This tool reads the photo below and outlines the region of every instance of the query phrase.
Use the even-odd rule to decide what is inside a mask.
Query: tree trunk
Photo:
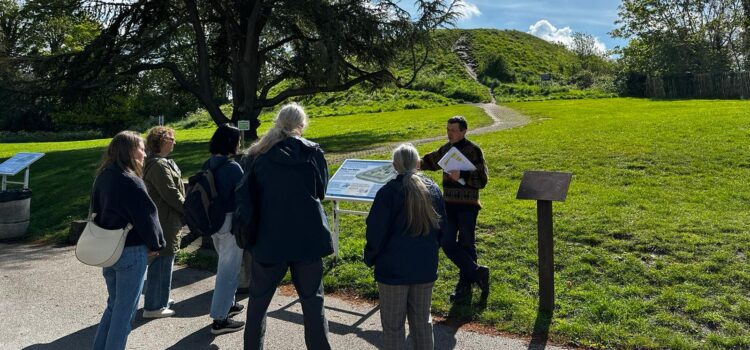
[[[232,121],[236,126],[238,121],[243,120],[248,120],[250,123],[250,130],[245,131],[243,135],[246,141],[253,141],[259,139],[257,130],[261,123],[259,119],[259,116],[262,110],[261,108],[255,108],[252,106],[248,106],[243,102],[236,98],[233,102],[233,110]]]
[[[745,69],[750,71],[750,0],[743,0],[742,3],[744,14],[744,48],[745,65]]]

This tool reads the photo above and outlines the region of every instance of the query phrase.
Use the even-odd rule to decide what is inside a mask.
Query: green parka
[[[185,199],[185,191],[181,176],[181,172],[173,160],[155,155],[149,155],[145,161],[143,178],[147,188],[149,195],[157,207],[159,218],[166,242],[165,248],[160,251],[160,255],[174,255],[179,248],[179,232],[183,225],[183,217],[184,215],[183,206]]]

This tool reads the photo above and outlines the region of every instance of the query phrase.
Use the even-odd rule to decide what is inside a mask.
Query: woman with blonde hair
[[[176,143],[174,130],[164,126],[158,126],[151,129],[146,138],[146,152],[147,156],[144,167],[143,178],[150,196],[156,205],[162,229],[167,245],[149,262],[147,277],[144,287],[144,297],[143,318],[154,318],[169,317],[174,315],[174,311],[170,309],[170,295],[173,265],[176,253],[179,249],[179,232],[183,225],[183,206],[185,199],[185,191],[182,181],[181,171],[173,160],[167,157],[173,150]]]
[[[384,185],[377,193],[366,221],[366,245],[364,251],[364,261],[367,266],[375,266],[375,279],[378,283],[381,323],[383,328],[385,349],[406,349],[405,321],[408,317],[414,350],[433,349],[434,345],[430,310],[433,285],[437,277],[439,240],[445,212],[442,195],[438,187],[432,180],[417,173],[419,154],[411,144],[402,144],[393,151],[393,166],[399,176]]]
[[[124,349],[131,329],[131,323],[136,311],[142,288],[148,257],[157,255],[164,246],[165,242],[155,205],[149,196],[144,183],[141,177],[145,155],[143,141],[137,133],[130,131],[123,131],[114,136],[109,145],[97,173],[92,192],[91,212],[96,214],[94,220],[97,225],[106,229],[120,229],[132,223],[132,228],[128,233],[123,251],[119,260],[112,266],[103,268],[103,273],[108,293],[107,305],[97,329],[94,341],[93,349]]]
[[[252,255],[247,320],[244,338],[245,349],[262,349],[267,309],[277,287],[288,270],[291,270],[292,279],[302,304],[305,329],[305,342],[308,349],[330,349],[328,337],[328,326],[323,307],[323,268],[322,257],[329,255],[333,252],[332,238],[321,202],[324,198],[328,179],[328,169],[321,146],[302,137],[309,119],[300,105],[293,103],[282,107],[275,120],[274,125],[257,143],[251,146],[245,160],[245,174],[241,183],[237,188],[238,212],[243,201],[253,198],[258,214],[256,221],[246,217],[239,217],[242,226],[256,225],[257,238],[252,240],[249,249]]]

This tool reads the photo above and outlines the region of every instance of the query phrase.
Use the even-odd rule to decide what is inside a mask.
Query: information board
[[[17,153],[12,157],[1,164],[0,165],[0,175],[14,176],[45,155],[44,153]]]
[[[373,201],[378,190],[389,181],[398,175],[389,160],[370,160],[346,159],[330,180],[326,194],[326,199],[339,200]]]
[[[247,120],[239,120],[238,123],[238,129],[241,131],[245,131],[250,130],[250,122]]]

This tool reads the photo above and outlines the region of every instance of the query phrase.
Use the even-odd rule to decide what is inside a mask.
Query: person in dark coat
[[[106,229],[120,229],[132,223],[132,228],[129,232],[120,259],[112,266],[103,268],[103,273],[108,293],[107,306],[98,325],[92,349],[125,349],[128,336],[130,332],[143,285],[148,256],[157,256],[159,251],[166,245],[155,205],[149,196],[145,184],[141,178],[145,154],[143,141],[137,133],[130,131],[124,131],[119,133],[111,140],[97,173],[92,192],[91,212],[97,225]]]
[[[309,121],[301,106],[293,103],[282,107],[275,120],[275,125],[255,144],[248,150],[244,182],[249,180],[247,193],[237,193],[237,197],[254,195],[257,199],[257,240],[250,247],[252,260],[247,318],[244,340],[245,349],[262,349],[265,330],[266,311],[278,285],[289,269],[303,309],[305,330],[305,341],[308,349],[330,349],[328,337],[328,326],[323,307],[323,257],[333,253],[333,245],[328,222],[321,203],[324,197],[328,180],[328,169],[323,152],[319,145],[303,138],[302,134]]]
[[[393,166],[398,173],[397,177],[384,185],[377,193],[367,219],[366,244],[364,251],[364,261],[367,266],[375,266],[375,279],[378,283],[381,322],[384,334],[384,349],[406,349],[405,334],[405,321],[408,317],[413,348],[417,350],[434,348],[432,321],[430,312],[433,285],[437,278],[439,241],[445,212],[442,195],[439,188],[432,180],[417,173],[419,154],[411,144],[404,144],[393,150]]]
[[[447,134],[448,142],[435,151],[424,155],[420,162],[420,170],[443,171],[443,184],[446,215],[446,224],[445,233],[440,242],[446,256],[459,268],[459,280],[450,298],[453,302],[465,303],[470,300],[472,293],[472,285],[476,284],[482,291],[482,299],[487,299],[490,288],[490,272],[488,267],[478,263],[475,232],[478,214],[481,208],[479,197],[479,191],[485,187],[488,181],[488,171],[481,148],[476,144],[465,138],[468,128],[466,120],[461,116],[453,116],[447,122]],[[474,171],[462,170],[444,170],[438,162],[453,148],[456,148],[464,157],[476,167]]]

